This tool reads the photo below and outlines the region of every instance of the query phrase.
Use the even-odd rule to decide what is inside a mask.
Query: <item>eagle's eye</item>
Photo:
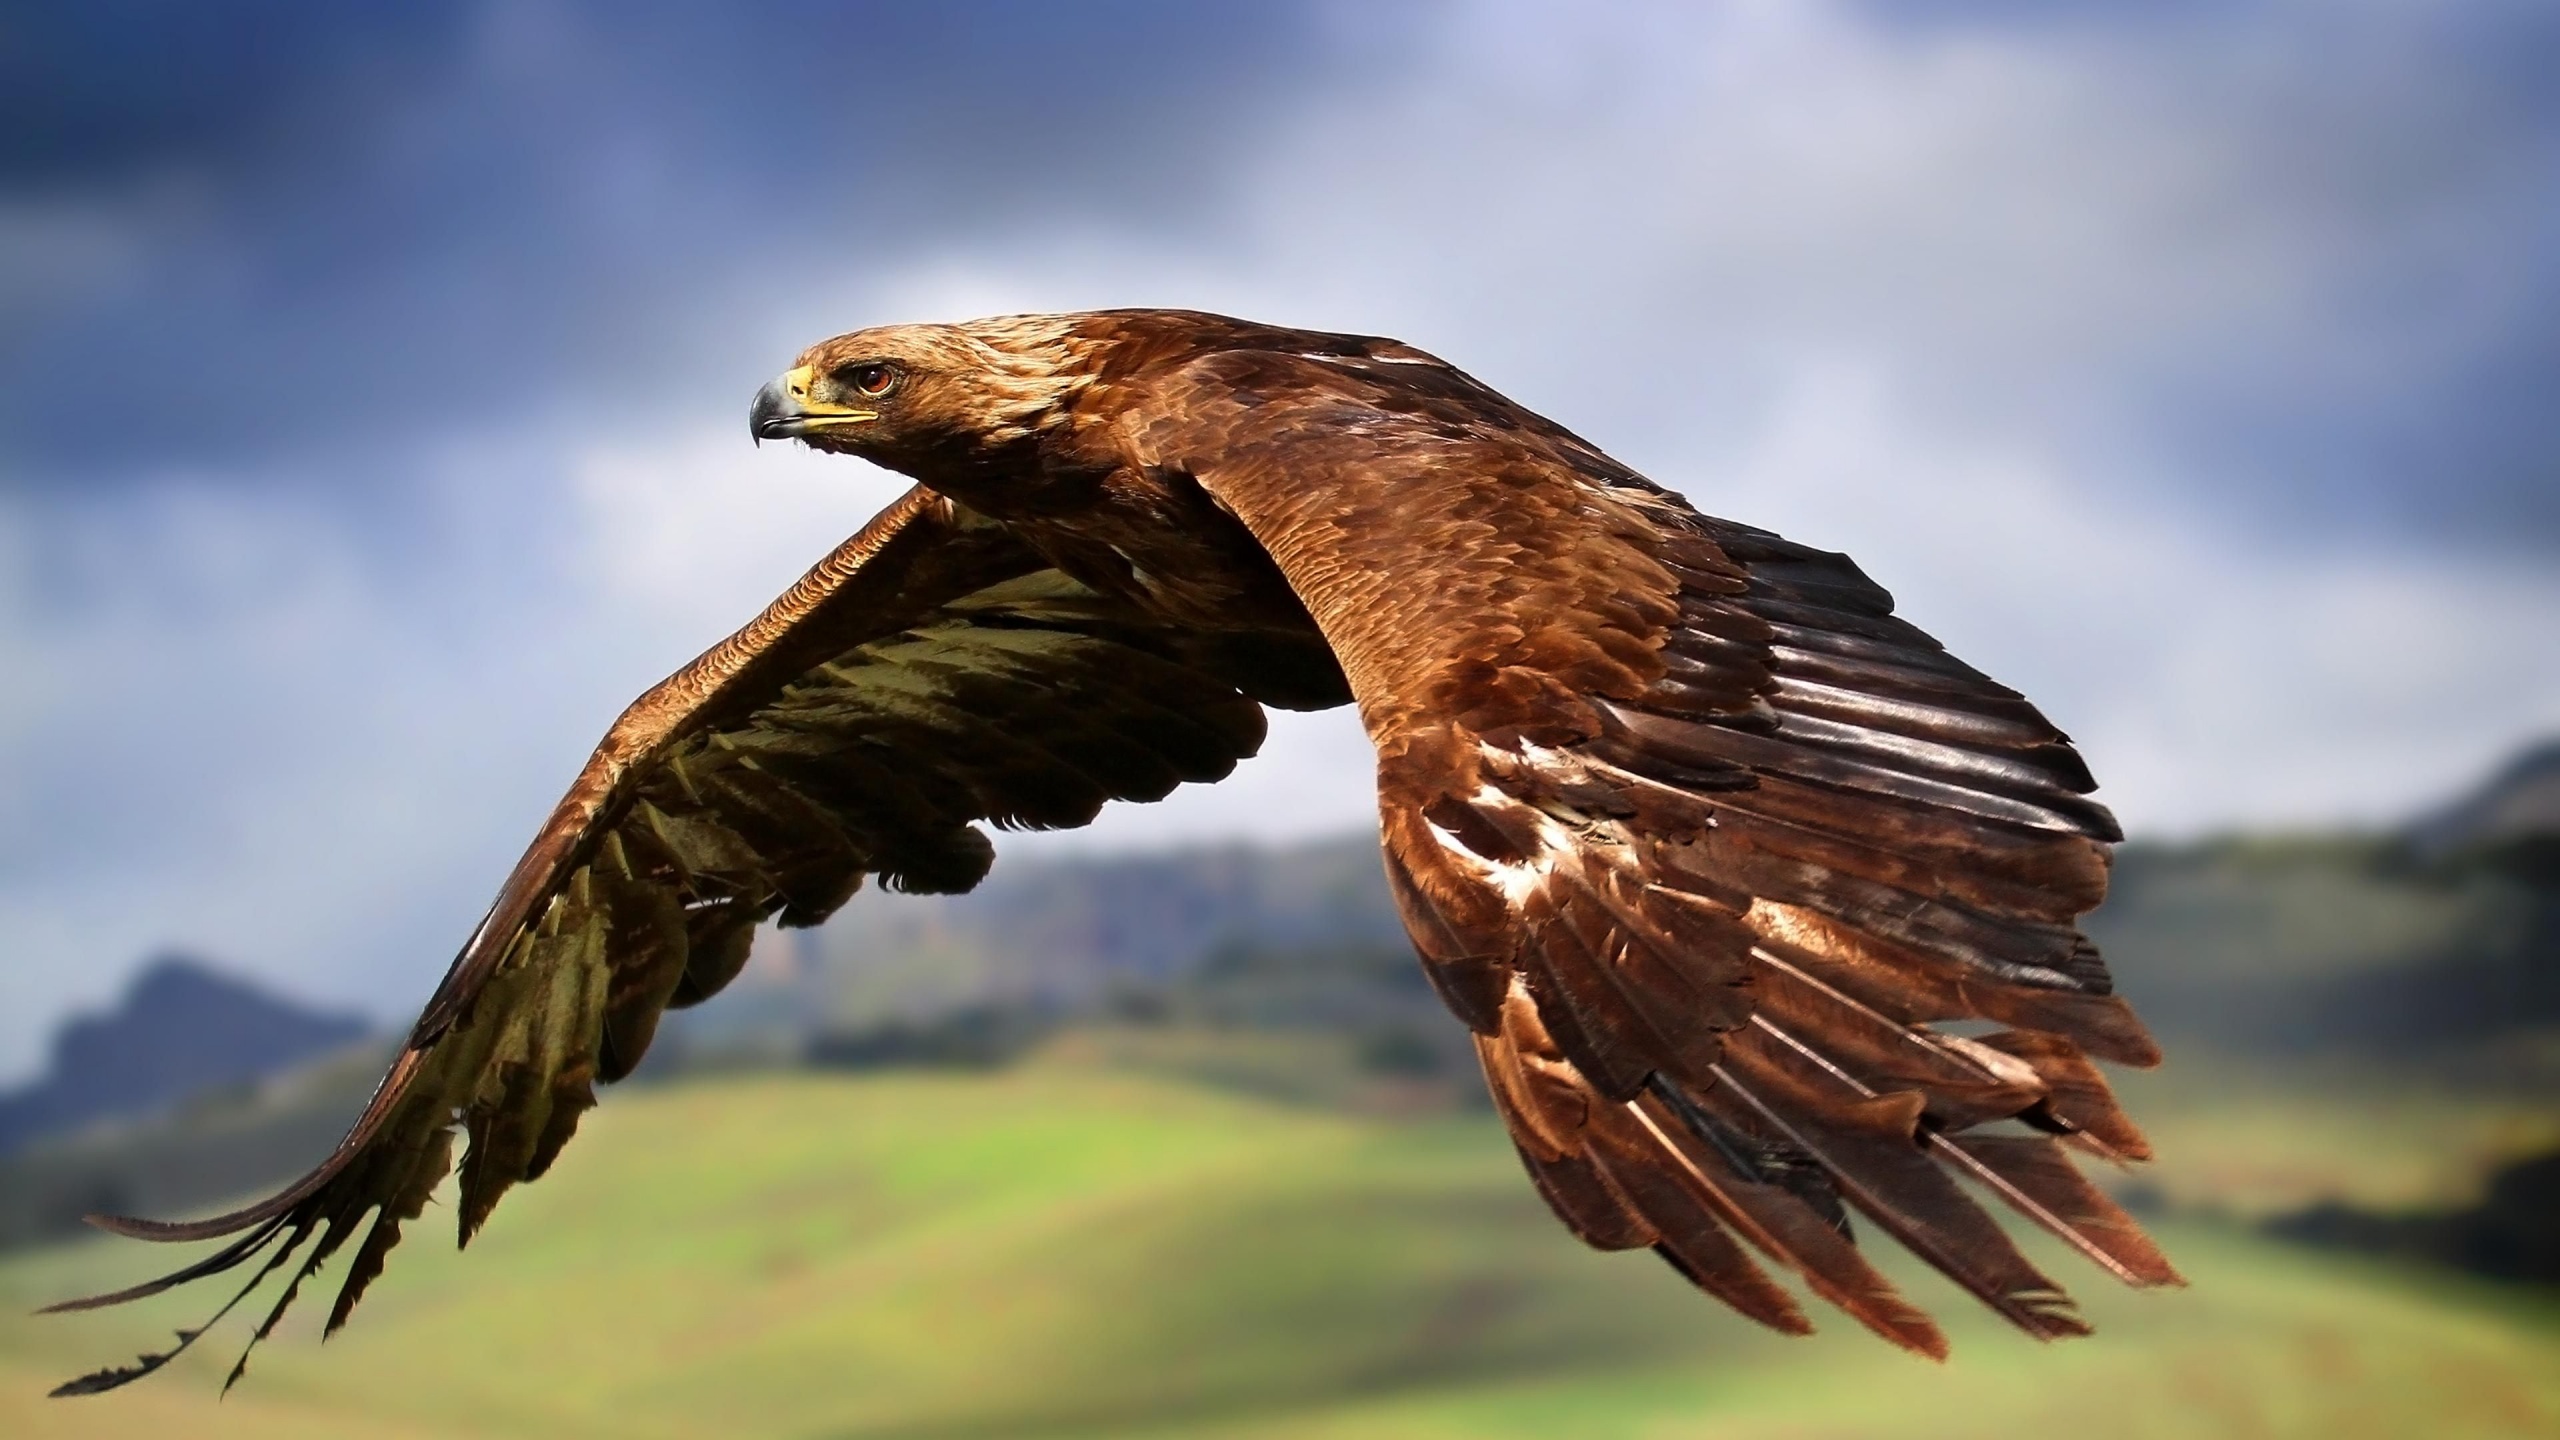
[[[884,363],[867,362],[849,366],[838,372],[836,377],[841,385],[865,397],[876,398],[886,395],[895,386],[898,376],[894,367]]]

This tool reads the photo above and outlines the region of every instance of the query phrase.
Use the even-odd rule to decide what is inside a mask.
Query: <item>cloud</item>
[[[1957,651],[2031,694],[2094,758],[2108,799],[2136,835],[2173,836],[2236,825],[2391,824],[2478,775],[2528,735],[2560,727],[2560,633],[2541,619],[2560,610],[2560,570],[2516,556],[2462,557],[2349,537],[2314,545],[2277,545],[2127,471],[2093,487],[2074,456],[2026,437],[1947,432],[1874,371],[1846,362],[1800,373],[1730,484],[1731,509],[1851,552],[1896,592],[1901,607]]]
[[[594,736],[628,697],[742,620],[895,490],[866,467],[740,441],[738,413],[753,386],[810,338],[882,320],[1151,301],[1404,336],[1452,358],[1716,511],[1850,551],[1951,647],[2032,694],[2083,741],[2128,822],[2155,835],[2247,822],[2390,819],[2560,721],[2560,592],[2548,390],[2560,315],[2553,107],[2519,56],[2549,49],[2547,21],[2498,6],[2010,9],[1757,4],[1580,11],[1491,4],[1278,12],[1242,37],[1130,7],[1080,27],[1033,5],[999,23],[873,9],[793,35],[724,20],[621,25],[578,5],[463,10],[352,100],[323,72],[380,37],[310,42],[248,102],[210,80],[62,162],[0,173],[1,319],[0,368],[0,1056],[14,1070],[65,1006],[102,998],[149,948],[182,943],[391,1017],[418,999]],[[1290,717],[1234,780],[1005,852],[1364,824],[1369,761],[1348,716]]]
[[[0,128],[35,139],[0,168],[0,246],[23,249],[68,226],[101,236],[139,263],[58,269],[13,299],[0,340],[0,483],[105,486],[179,459],[242,480],[299,473],[319,448],[380,444],[386,399],[431,423],[483,427],[631,402],[742,364],[734,306],[911,257],[956,230],[1013,230],[1100,211],[1169,231],[1216,198],[1217,160],[1232,138],[1309,80],[1303,18],[1289,7],[1200,8],[1129,0],[1064,8],[1029,0],[974,6],[523,3],[360,7],[266,0],[212,21],[178,6],[114,5],[31,20],[0,53]],[[116,424],[95,423],[111,375]]]

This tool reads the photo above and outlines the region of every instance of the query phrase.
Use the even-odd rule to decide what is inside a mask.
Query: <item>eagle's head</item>
[[[1088,358],[1095,342],[1079,335],[1074,316],[1003,316],[964,323],[885,326],[845,334],[809,347],[786,372],[759,390],[750,412],[754,439],[796,439],[815,448],[861,456],[907,473],[988,459],[1041,436],[1064,420],[1071,400],[1094,378]]]

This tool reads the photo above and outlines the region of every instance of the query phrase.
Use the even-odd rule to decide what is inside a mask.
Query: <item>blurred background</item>
[[[1235,778],[1062,835],[1010,837],[988,886],[956,901],[864,896],[822,931],[765,936],[739,985],[683,1022],[547,1181],[513,1198],[463,1263],[421,1232],[335,1345],[291,1324],[228,1405],[211,1403],[229,1344],[105,1401],[43,1402],[44,1388],[201,1319],[201,1303],[0,1324],[0,1430],[29,1435],[1944,1435],[2039,1423],[2095,1434],[2560,1434],[2560,230],[2560,16],[2532,3],[2143,3],[601,5],[90,2],[0,10],[0,1124],[0,1310],[106,1286],[163,1258],[77,1238],[84,1210],[195,1210],[298,1171],[325,1148],[588,745],[629,697],[737,624],[903,486],[857,463],[744,443],[749,395],[809,341],[883,322],[1148,303],[1400,337],[1444,355],[1714,511],[1851,553],[1954,651],[2030,694],[2083,745],[2132,837],[2094,929],[2173,1061],[2125,1084],[2164,1158],[2115,1184],[2157,1224],[2194,1286],[2131,1298],[2073,1271],[2102,1335],[2039,1351],[1920,1277],[1959,1351],[1936,1369],[1841,1328],[1800,1344],[1751,1333],[1646,1257],[1590,1255],[1543,1215],[1395,931],[1374,863],[1365,745],[1347,714],[1287,718]]]

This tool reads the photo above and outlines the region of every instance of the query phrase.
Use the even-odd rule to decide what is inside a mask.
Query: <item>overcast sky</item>
[[[87,4],[1,19],[0,400],[0,1081],[24,1072],[65,1009],[101,1002],[153,951],[178,946],[388,1018],[412,1011],[595,736],[628,697],[743,619],[900,487],[860,464],[744,442],[747,397],[806,342],[861,325],[1016,310],[1169,303],[1405,338],[1448,357],[1716,511],[1853,553],[1950,647],[2035,696],[2080,742],[2136,835],[2397,819],[2560,724],[2560,94],[2560,13],[2538,3],[2028,4],[830,6]],[[1233,781],[1026,848],[1342,831],[1368,823],[1366,756],[1347,716],[1292,720]]]

